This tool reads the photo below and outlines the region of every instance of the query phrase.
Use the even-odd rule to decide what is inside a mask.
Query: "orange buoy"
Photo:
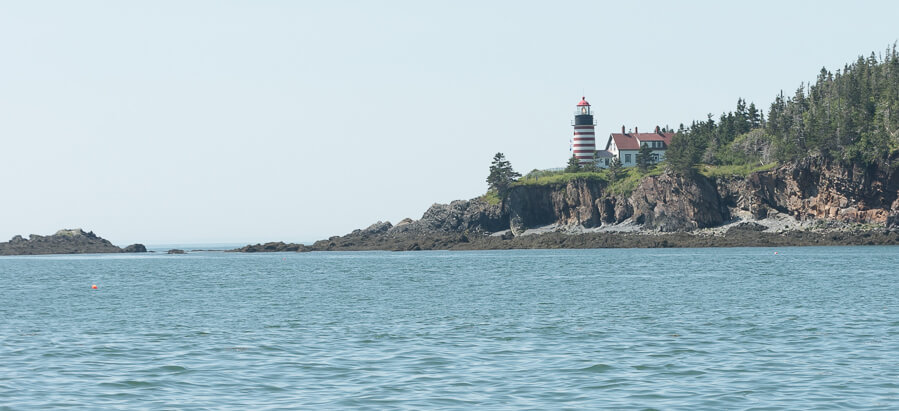
[[[98,286],[94,284],[94,285],[91,286],[91,288],[96,290],[97,288],[98,290]]]

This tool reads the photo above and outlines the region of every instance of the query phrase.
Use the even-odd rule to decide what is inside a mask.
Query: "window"
[[[630,163],[631,161],[631,154],[625,154],[625,163]]]
[[[609,164],[609,159],[607,158],[604,159],[604,163],[607,167]]]

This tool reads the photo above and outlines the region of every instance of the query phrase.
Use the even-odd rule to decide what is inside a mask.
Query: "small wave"
[[[189,370],[185,367],[174,365],[166,365],[164,366],[159,367],[156,369],[151,371],[177,372],[185,372]]]
[[[601,373],[606,372],[612,369],[613,369],[613,367],[609,365],[605,364],[597,364],[578,370],[582,372]]]
[[[135,380],[123,380],[125,381],[111,382],[107,382],[99,384],[106,387],[129,388],[135,388],[154,387],[159,384],[147,381]]]

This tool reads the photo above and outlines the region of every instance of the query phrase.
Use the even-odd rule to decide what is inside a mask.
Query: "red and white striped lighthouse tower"
[[[574,129],[574,135],[572,145],[573,155],[578,159],[580,164],[586,164],[594,161],[594,157],[596,149],[595,142],[595,125],[590,105],[586,100],[584,96],[577,105],[577,109],[573,125]]]

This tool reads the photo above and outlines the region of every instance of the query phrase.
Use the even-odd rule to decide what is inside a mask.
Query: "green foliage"
[[[483,201],[484,201],[491,205],[496,205],[501,204],[502,200],[496,192],[491,190],[487,190],[489,191],[480,197]]]
[[[561,174],[566,172],[559,170],[560,171],[552,170],[541,170],[535,169],[530,172],[517,181],[539,180],[543,178]]]
[[[578,159],[577,159],[575,155],[572,155],[569,159],[566,167],[565,170],[566,173],[576,173],[580,171],[581,171],[581,166]]]
[[[667,169],[684,174],[699,172],[709,177],[743,175],[774,168],[780,162],[792,161],[809,155],[817,155],[856,162],[870,163],[899,150],[899,55],[895,44],[879,59],[873,54],[867,58],[862,57],[832,74],[823,68],[813,84],[803,84],[788,98],[781,92],[775,97],[767,116],[754,104],[738,98],[735,110],[716,117],[710,114],[703,121],[695,121],[687,127],[681,124],[666,151],[664,163]],[[492,201],[499,201],[512,185],[546,185],[563,184],[578,178],[608,181],[608,192],[620,195],[630,195],[644,176],[662,173],[658,167],[651,169],[651,149],[641,147],[637,168],[624,169],[619,159],[614,157],[607,170],[597,170],[595,164],[581,166],[573,156],[564,171],[533,170],[521,180],[515,181],[520,175],[514,172],[501,153],[495,155],[488,182],[496,197]]]
[[[560,185],[576,179],[582,179],[598,181],[608,181],[607,171],[591,172],[584,172],[568,173],[563,171],[557,172],[551,172],[547,171],[537,175],[530,173],[512,185],[515,186],[533,186],[556,185]]]
[[[759,128],[751,130],[747,133],[740,135],[720,152],[718,163],[731,165],[738,164],[753,164],[757,165],[771,163],[773,160],[773,150],[771,137],[766,133],[764,129]]]
[[[886,50],[882,59],[878,59],[873,53],[867,58],[859,56],[856,62],[847,65],[833,73],[822,67],[814,83],[800,85],[791,98],[781,92],[770,107],[766,130],[775,143],[777,159],[787,161],[814,154],[857,162],[870,163],[899,148],[899,56],[895,44]]]
[[[748,105],[740,98],[734,111],[721,114],[716,120],[710,113],[704,121],[695,121],[688,127],[681,126],[666,152],[666,160],[669,168],[677,172],[690,173],[700,163],[717,166],[730,165],[747,166],[739,169],[745,170],[776,161],[787,162],[811,155],[816,155],[860,163],[871,163],[899,149],[899,55],[895,44],[886,50],[882,58],[877,58],[873,53],[867,58],[861,57],[834,73],[822,68],[814,83],[800,85],[790,97],[779,92],[770,107],[767,120],[753,102]]]
[[[607,189],[610,193],[627,196],[637,187],[639,183],[644,177],[658,175],[664,171],[660,168],[656,168],[647,172],[642,172],[637,168],[621,168],[617,179],[612,181],[611,168],[594,172],[587,172],[567,173],[563,171],[559,171],[535,170],[511,185],[514,186],[561,186],[575,179],[582,179],[592,181],[600,181],[608,183]]]
[[[648,145],[644,143],[640,148],[636,156],[636,164],[639,170],[644,173],[647,172],[654,163],[652,156],[653,151]]]
[[[509,161],[506,160],[503,153],[499,152],[495,154],[489,170],[489,174],[486,180],[490,190],[494,191],[500,198],[504,197],[512,183],[522,175],[514,171]]]
[[[698,172],[707,177],[747,176],[754,172],[770,170],[776,167],[778,163],[774,162],[762,165],[742,164],[721,165],[719,166],[713,165],[703,165]]]
[[[562,171],[533,171],[513,184],[513,186],[560,186],[576,179],[581,179],[608,182],[607,190],[611,193],[619,195],[629,195],[637,186],[642,179],[647,176],[660,175],[663,171],[660,167],[646,172],[641,172],[637,167],[627,168],[619,168],[618,174],[616,179],[612,178],[613,167],[607,169],[594,172],[585,172],[569,173]]]
[[[609,167],[607,171],[609,177],[609,181],[616,181],[621,178],[624,172],[623,165],[618,157],[614,157],[610,163]]]
[[[622,171],[621,176],[615,181],[610,184],[607,189],[610,193],[623,196],[629,196],[638,185],[643,178],[649,176],[658,175],[662,173],[661,169],[657,169],[646,172],[642,172],[637,168],[629,168]]]
[[[767,122],[753,103],[747,107],[744,100],[738,98],[736,111],[719,115],[717,123],[710,114],[705,121],[694,122],[690,127],[682,129],[673,140],[666,155],[670,167],[676,171],[687,172],[700,162],[712,165],[737,165],[769,163],[774,160],[789,161],[810,155],[818,155],[868,164],[899,148],[899,55],[894,44],[879,60],[873,53],[869,58],[859,57],[857,61],[833,73],[822,68],[813,84],[801,84],[790,98],[779,92],[770,107]]]
[[[704,142],[701,136],[688,132],[681,132],[675,134],[666,151],[665,160],[668,168],[676,172],[684,174],[692,173],[695,166],[700,160],[705,148]]]
[[[581,171],[590,172],[597,172],[601,171],[601,167],[596,166],[596,161],[595,157],[592,161],[586,164],[582,164],[580,167]]]

